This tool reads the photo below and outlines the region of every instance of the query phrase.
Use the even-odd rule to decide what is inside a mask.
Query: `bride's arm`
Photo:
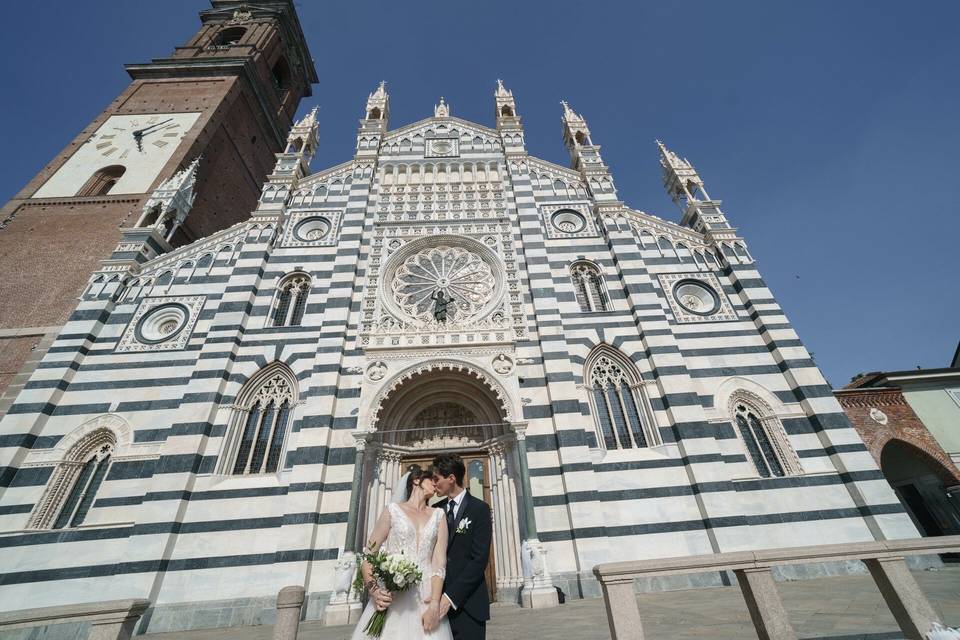
[[[386,507],[381,513],[370,536],[364,547],[363,554],[374,554],[387,538],[391,525],[390,515]],[[372,572],[372,567],[365,559],[360,566],[364,585],[380,610],[387,608],[392,600],[391,593],[382,591],[378,588]]]
[[[446,520],[441,514],[438,525],[438,534],[432,557],[432,570],[430,575],[431,583],[431,592],[428,611],[424,613],[425,617],[429,615],[430,619],[428,631],[436,627],[440,620],[440,604],[445,577],[446,555],[448,536],[448,532]]]

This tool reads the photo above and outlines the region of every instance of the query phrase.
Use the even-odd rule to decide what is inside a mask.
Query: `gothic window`
[[[31,518],[29,527],[40,529],[58,529],[80,526],[86,518],[96,495],[107,474],[116,442],[116,438],[110,430],[104,428],[93,432],[78,443],[68,452],[66,459],[57,465],[49,481],[44,495]]]
[[[754,403],[748,402],[742,396],[734,398],[732,405],[734,426],[748,456],[760,477],[780,477],[800,472],[795,455],[787,440],[785,432],[772,412],[759,410]]]
[[[284,279],[279,286],[271,314],[272,325],[277,327],[290,326],[299,326],[303,320],[311,282],[308,276],[299,272]]]
[[[575,263],[571,268],[571,279],[574,287],[575,295],[581,311],[586,312],[593,312],[608,311],[609,303],[603,284],[602,278],[597,268],[588,262]]]
[[[121,165],[111,165],[97,171],[84,185],[76,195],[85,197],[107,195],[124,174],[127,169]]]
[[[275,365],[254,377],[240,395],[240,408],[234,416],[234,452],[229,472],[235,475],[277,472],[279,468],[291,412],[295,402],[294,379],[291,372],[281,365]]]
[[[655,427],[653,415],[642,389],[640,377],[630,362],[610,348],[603,346],[588,361],[586,380],[588,384],[595,418],[603,444],[606,449],[616,449],[641,448],[659,444],[659,437]]]

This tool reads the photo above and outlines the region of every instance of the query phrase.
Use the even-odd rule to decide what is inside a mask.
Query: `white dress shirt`
[[[466,494],[466,490],[464,489],[455,497],[448,499],[448,505],[452,503],[453,518],[455,521],[460,510],[461,506]]]

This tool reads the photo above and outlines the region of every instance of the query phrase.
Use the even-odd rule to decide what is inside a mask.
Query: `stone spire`
[[[517,113],[516,106],[512,91],[506,89],[501,79],[497,79],[497,88],[494,95],[495,99],[495,116],[499,128],[501,120],[506,120],[512,118],[519,120]]]
[[[600,154],[600,146],[593,143],[585,119],[574,111],[566,101],[560,101],[564,111],[562,118],[564,143],[571,156],[571,166],[580,172],[584,181],[589,187],[596,201],[610,204],[618,201],[615,187],[608,168],[604,163]]]
[[[376,90],[368,96],[365,117],[368,120],[383,120],[385,124],[389,118],[389,95],[386,90],[386,81],[381,81]]]
[[[703,182],[690,162],[686,158],[681,158],[665,146],[660,140],[656,141],[660,154],[660,162],[663,172],[663,184],[671,198],[674,202],[684,207],[695,201],[711,200],[704,189]]]
[[[199,155],[190,164],[173,175],[156,188],[144,205],[136,227],[157,229],[166,241],[170,242],[179,227],[183,224],[193,205],[196,195],[194,190],[200,159]]]
[[[730,225],[720,207],[721,201],[711,199],[705,190],[703,182],[690,161],[681,157],[666,147],[661,141],[657,140],[663,176],[663,184],[669,196],[680,208],[683,213],[680,223],[704,234],[708,241],[718,246],[724,241],[735,241],[745,244],[743,240],[736,235],[736,229]]]
[[[435,105],[434,112],[434,117],[450,117],[449,106],[445,103],[443,95],[441,96],[439,104]]]
[[[498,79],[496,89],[494,93],[495,103],[495,113],[496,127],[500,135],[504,150],[509,157],[526,156],[524,132],[512,92],[504,87],[502,80]]]

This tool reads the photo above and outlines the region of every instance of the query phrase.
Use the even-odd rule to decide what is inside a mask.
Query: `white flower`
[[[402,588],[405,584],[405,579],[403,575],[402,574],[394,577],[394,581],[397,586]]]
[[[472,523],[469,518],[463,518],[459,523],[456,530],[456,533],[462,533],[469,529],[469,528]]]

